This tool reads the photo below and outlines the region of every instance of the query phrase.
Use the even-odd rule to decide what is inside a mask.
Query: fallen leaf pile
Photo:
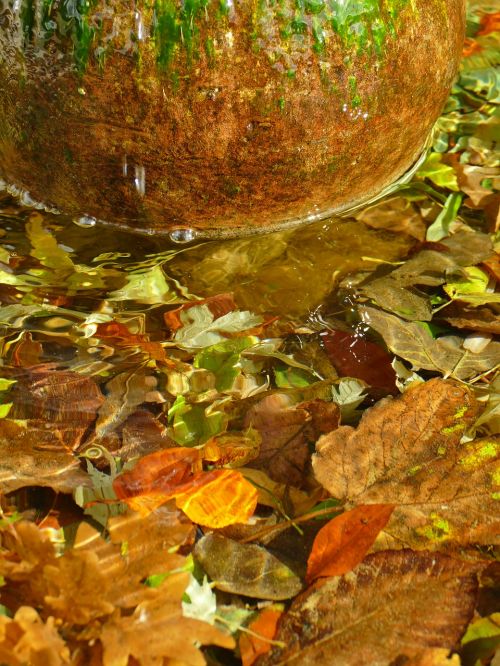
[[[495,147],[500,105],[498,72],[499,14],[484,0],[469,5],[466,46],[461,72],[435,131],[433,146],[412,181],[352,218],[256,238],[165,249],[163,242],[61,224],[61,217],[20,206],[10,195],[0,197],[0,416],[0,664],[7,666],[268,666],[276,664],[351,666],[498,666],[500,662],[500,304],[500,164]]]

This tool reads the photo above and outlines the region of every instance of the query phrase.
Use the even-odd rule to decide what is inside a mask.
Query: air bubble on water
[[[93,227],[95,226],[97,222],[96,218],[86,215],[84,215],[78,218],[74,218],[73,221],[76,225],[85,228]]]
[[[146,171],[144,165],[136,165],[134,168],[135,177],[134,175],[134,182],[136,189],[140,196],[144,196],[146,188]]]
[[[183,244],[191,242],[196,238],[196,231],[190,228],[178,228],[170,231],[169,236],[170,240],[174,243],[179,244]]]
[[[136,36],[139,41],[143,41],[144,39],[144,27],[141,12],[137,11],[135,11],[135,26]]]

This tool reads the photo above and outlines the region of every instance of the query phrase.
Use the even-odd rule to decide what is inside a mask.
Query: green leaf
[[[455,193],[449,195],[442,210],[434,222],[428,227],[426,237],[427,241],[435,242],[439,241],[449,235],[449,230],[451,225],[457,217],[462,202],[463,196],[462,194]]]
[[[138,303],[148,304],[152,305],[166,303],[176,303],[183,302],[176,293],[171,292],[161,265],[157,265],[140,271],[128,273],[126,284],[121,288],[110,293],[109,300],[114,301],[134,301]]]
[[[123,513],[128,509],[125,503],[118,501],[112,485],[117,473],[116,466],[112,466],[111,473],[107,474],[94,467],[91,462],[87,459],[87,470],[92,482],[92,487],[82,486],[78,486],[73,493],[75,503],[84,509],[84,514],[91,516],[98,523],[106,527],[109,518]]]
[[[0,392],[6,391],[10,389],[11,388],[13,384],[15,384],[17,380],[11,380],[3,378],[0,378]]]
[[[478,306],[493,303],[500,303],[500,293],[488,292],[487,290],[490,280],[489,275],[480,268],[473,266],[464,269],[465,277],[461,280],[449,282],[443,286],[444,291],[454,300],[459,300],[470,304],[473,306]]]
[[[52,234],[43,227],[43,219],[41,215],[35,215],[30,218],[26,225],[26,234],[32,246],[31,255],[39,260],[42,265],[57,272],[69,273],[70,274],[74,272],[75,266],[68,253],[60,247]]]
[[[229,391],[233,386],[235,379],[241,372],[241,367],[240,360],[242,351],[254,345],[259,339],[253,336],[247,337],[230,339],[204,349],[196,355],[193,364],[195,368],[203,368],[209,370],[215,375],[216,384],[216,389],[220,392]]]
[[[177,443],[184,446],[195,446],[224,431],[227,425],[227,417],[225,413],[217,408],[221,403],[221,401],[217,401],[206,407],[200,404],[190,405],[186,400],[184,396],[179,395],[168,412],[168,419],[172,426],[170,435]]]
[[[424,163],[419,169],[416,175],[417,178],[426,178],[432,181],[435,185],[455,191],[459,191],[457,175],[454,169],[448,165],[443,163],[443,156],[441,153],[431,152],[426,159]]]
[[[12,407],[13,403],[7,403],[3,404],[0,404],[0,419],[7,417]]]
[[[311,375],[312,374],[310,370],[305,371],[299,368],[288,367],[283,365],[274,368],[275,381],[278,388],[301,388],[309,386],[314,380]]]

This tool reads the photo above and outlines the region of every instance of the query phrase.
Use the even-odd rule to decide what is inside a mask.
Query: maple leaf
[[[270,655],[257,661],[258,666],[281,664],[312,666],[319,664],[333,664],[340,666],[356,666],[375,663],[380,664],[407,663],[407,659],[421,656],[427,648],[441,648],[449,650],[455,647],[473,614],[479,566],[459,561],[441,554],[404,550],[379,552],[369,556],[353,571],[343,576],[324,579],[317,582],[295,600],[280,622],[276,639],[284,643],[284,648],[275,647]]]
[[[318,440],[313,467],[317,480],[335,497],[349,504],[395,504],[396,508],[384,532],[392,546],[397,543],[429,548],[463,545],[499,543],[500,506],[498,501],[500,441],[495,437],[463,444],[459,441],[477,417],[478,407],[471,390],[450,381],[435,379],[409,389],[397,399],[385,399],[366,411],[357,429],[345,425]]]

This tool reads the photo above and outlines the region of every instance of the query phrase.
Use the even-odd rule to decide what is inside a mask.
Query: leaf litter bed
[[[6,195],[1,200],[0,277],[2,371],[0,377],[0,576],[0,663],[8,666],[257,664],[382,664],[417,666],[500,664],[500,351],[499,334],[500,162],[495,147],[500,126],[499,15],[491,3],[469,3],[468,32],[461,73],[436,130],[433,150],[412,182],[354,218],[249,240],[211,243],[180,250],[156,247],[154,239],[133,239],[96,229],[78,229],[55,216],[24,208]]]

